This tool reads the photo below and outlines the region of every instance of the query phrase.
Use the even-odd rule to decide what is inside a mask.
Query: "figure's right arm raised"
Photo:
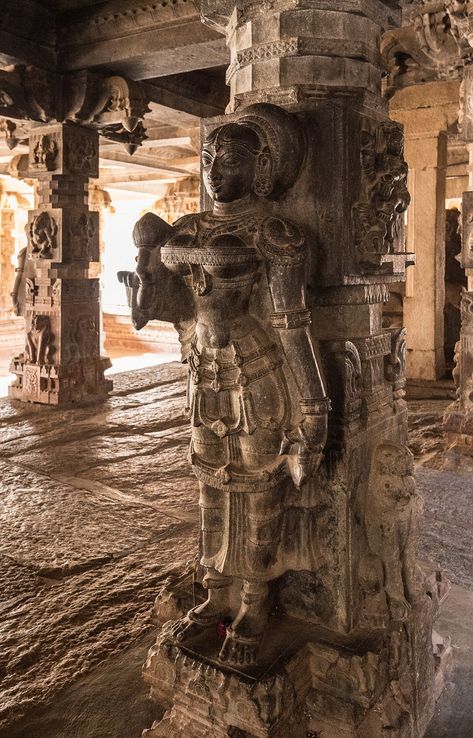
[[[161,262],[160,248],[174,235],[174,228],[154,213],[147,213],[136,223],[133,233],[133,239],[137,248],[136,265],[135,272],[119,272],[117,276],[120,282],[126,285],[128,301],[132,311],[132,320],[137,331],[145,326],[148,321],[156,319],[177,324],[192,317],[193,307],[187,286],[181,276],[172,272]]]

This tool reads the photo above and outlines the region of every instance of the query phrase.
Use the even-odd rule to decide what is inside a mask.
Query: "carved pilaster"
[[[108,360],[100,357],[99,338],[100,315],[99,294],[99,233],[98,214],[88,209],[88,179],[98,176],[98,136],[95,131],[70,124],[55,124],[35,129],[30,136],[29,176],[37,180],[37,208],[29,212],[27,230],[28,242],[23,277],[17,288],[17,299],[26,322],[25,351],[13,359],[11,369],[17,376],[9,391],[12,398],[45,404],[60,405],[105,396],[112,383],[104,379],[103,372],[110,364]]]

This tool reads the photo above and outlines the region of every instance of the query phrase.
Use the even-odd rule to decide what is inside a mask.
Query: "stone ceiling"
[[[198,147],[200,118],[222,113],[228,101],[228,92],[225,83],[225,69],[228,61],[224,38],[219,33],[204,26],[200,19],[200,4],[194,0],[163,0],[153,2],[128,0],[23,0],[20,24],[17,0],[3,0],[0,22],[0,68],[13,64],[38,64],[47,69],[69,72],[84,69],[98,70],[103,73],[120,74],[145,83],[151,102],[145,121],[148,138],[133,156],[128,155],[121,145],[101,139],[101,183],[111,189],[160,196],[167,185],[199,170]],[[0,174],[7,174],[13,154],[25,153],[28,146],[20,144],[11,152],[0,135]]]

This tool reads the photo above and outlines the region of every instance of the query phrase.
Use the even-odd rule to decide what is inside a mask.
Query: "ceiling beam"
[[[135,80],[141,80],[227,64],[228,56],[224,38],[220,33],[205,26],[201,22],[199,4],[196,0],[163,0],[152,2],[144,0],[110,0],[97,6],[61,14],[58,19],[58,66],[61,71],[72,71],[91,67],[98,68],[103,67],[128,76]]]

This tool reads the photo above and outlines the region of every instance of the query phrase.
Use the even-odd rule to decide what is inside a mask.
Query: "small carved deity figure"
[[[52,336],[49,316],[41,315],[34,315],[32,321],[31,328],[27,335],[26,340],[25,355],[28,362],[36,364],[45,364],[50,363],[50,356],[53,350]]]
[[[388,621],[404,622],[419,592],[419,577],[416,560],[417,526],[422,509],[422,501],[416,490],[413,474],[413,457],[407,447],[386,441],[377,447],[374,454],[366,503],[365,522],[369,552],[359,564],[360,584],[368,600],[373,596],[376,600],[376,607],[370,608],[369,602],[365,602],[365,617],[371,610],[382,619],[381,599],[386,601]],[[368,585],[367,571],[371,571],[371,580]],[[378,625],[387,625],[378,621]]]
[[[58,148],[56,142],[49,135],[43,135],[38,140],[33,149],[33,161],[35,169],[46,170],[54,169],[54,165],[58,152]]]
[[[58,228],[55,220],[48,212],[44,211],[34,217],[32,222],[28,225],[28,234],[31,245],[32,254],[47,259],[52,258],[53,252],[57,246],[57,236]]]
[[[289,113],[273,105],[257,104],[243,110],[237,121],[215,128],[203,143],[202,164],[205,185],[214,202],[212,211],[184,216],[171,227],[152,213],[145,215],[135,226],[134,237],[138,252],[136,273],[121,273],[118,278],[127,285],[135,326],[140,327],[153,318],[174,322],[180,335],[183,360],[189,367],[188,409],[192,426],[190,458],[200,485],[202,563],[208,599],[174,624],[168,636],[175,641],[182,642],[227,619],[226,635],[219,658],[244,666],[254,661],[270,612],[272,582],[290,568],[279,545],[287,498],[317,470],[326,443],[328,403],[317,347],[310,331],[311,315],[305,304],[305,265],[307,246],[303,230],[296,224],[275,214],[271,203],[295,183],[302,161],[303,145],[297,122]]]

